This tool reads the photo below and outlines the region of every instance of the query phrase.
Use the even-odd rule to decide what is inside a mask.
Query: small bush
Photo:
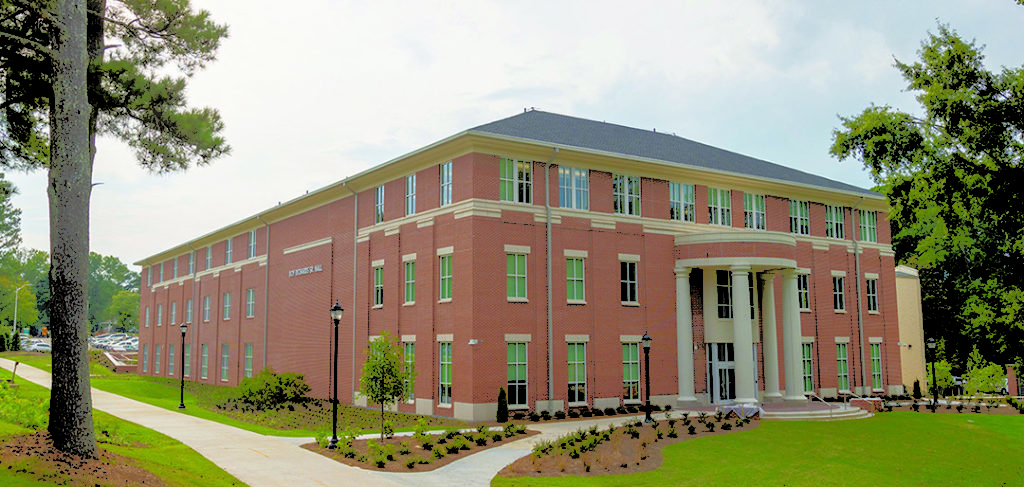
[[[410,457],[405,460],[405,466],[410,469],[413,469],[418,462],[418,459],[415,457]]]
[[[605,414],[603,410],[597,408],[593,408],[591,411],[591,412],[595,417],[600,416],[604,416]]]
[[[619,406],[616,408],[616,412],[619,414],[625,414],[627,413],[627,409],[623,406]]]
[[[677,438],[678,434],[675,428],[674,427],[670,427],[666,435],[670,438]]]
[[[913,396],[914,400],[920,400],[922,396],[921,385],[920,387],[920,382],[919,380],[915,380],[913,386]]]
[[[611,407],[608,407],[603,410],[605,415],[610,416],[614,416],[616,413],[616,409]]]
[[[522,411],[518,411],[514,413],[513,412],[512,419],[517,420],[522,420],[526,418],[526,413]]]
[[[714,432],[716,422],[710,422],[710,421],[705,424],[705,425],[709,433],[710,432]]]
[[[581,416],[587,418],[592,417],[593,415],[589,409],[583,409],[579,412]]]
[[[529,415],[529,420],[532,422],[537,422],[539,421],[541,416],[538,413],[534,412],[530,412]]]
[[[727,431],[732,429],[732,424],[728,423],[724,423],[723,425],[722,423],[721,429]],[[713,428],[710,429],[713,431]]]
[[[277,374],[269,366],[253,377],[243,379],[239,386],[237,399],[242,402],[253,406],[257,409],[268,410],[289,402],[304,402],[311,388],[305,383],[303,374],[291,373]]]
[[[484,434],[480,434],[475,437],[475,442],[477,446],[485,446],[487,443],[487,436]],[[500,435],[495,435],[499,436],[500,439]]]
[[[554,417],[554,418],[559,420],[567,418],[566,417],[566,412],[560,410],[555,412]]]
[[[497,411],[496,418],[496,422],[502,423],[507,422],[509,414],[508,411],[507,396],[505,391],[503,387],[499,388]]]
[[[408,455],[410,452],[410,445],[409,441],[402,441],[399,448],[398,453],[402,455]]]
[[[498,442],[502,441],[503,437],[504,436],[500,433],[495,432],[491,435],[491,439],[492,443],[494,442]]]
[[[689,435],[694,435],[696,434],[696,430],[695,426],[691,425],[689,425],[688,427],[687,425]]]
[[[546,410],[542,410],[541,415],[540,413],[541,418],[545,421],[547,421],[551,419],[551,417],[550,413]]]
[[[569,418],[578,418],[580,417],[580,413],[579,411],[574,409],[570,409],[567,414]]]
[[[628,413],[633,414],[634,414],[640,411],[638,409],[636,406],[631,405],[626,407]]]

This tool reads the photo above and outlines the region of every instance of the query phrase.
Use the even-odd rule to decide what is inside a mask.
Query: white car
[[[25,350],[29,351],[42,352],[47,352],[47,353],[52,351],[51,345],[47,343],[35,343]]]

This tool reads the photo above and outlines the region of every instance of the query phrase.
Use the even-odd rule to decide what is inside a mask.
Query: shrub
[[[626,407],[628,413],[633,414],[637,413],[639,411],[637,407],[632,405]]]
[[[394,434],[394,430],[392,422],[388,420],[385,420],[382,426],[382,433],[385,438],[393,438]]]
[[[570,409],[567,414],[569,418],[578,418],[580,417],[580,413],[579,411],[574,409]]]
[[[722,430],[726,430],[727,431],[732,429],[732,424],[728,423],[724,423],[721,427]]]
[[[627,409],[623,405],[622,407],[621,405],[616,408],[616,412],[619,414],[625,414],[627,413]]]
[[[288,402],[304,402],[310,389],[305,382],[303,374],[291,373],[277,374],[268,366],[253,377],[243,379],[239,386],[238,393],[238,400],[262,410],[272,409]]]
[[[410,445],[409,441],[402,441],[398,450],[399,454],[404,455],[408,455],[410,452]]]
[[[492,443],[494,442],[498,442],[502,441],[503,437],[504,436],[500,433],[494,432],[491,437]]]
[[[580,412],[581,416],[584,417],[588,418],[592,416],[591,410],[587,409],[582,409]]]
[[[696,434],[696,430],[695,426],[691,425],[689,425],[688,427],[687,425],[689,435],[694,435]]]
[[[715,424],[717,423],[711,422],[707,422],[705,425],[709,432],[713,432],[715,428]]]
[[[506,423],[503,428],[504,436],[506,438],[514,436],[517,434],[517,430],[516,426],[511,423]]]
[[[616,413],[616,409],[611,407],[608,407],[604,409],[604,414],[608,416],[614,416]]]
[[[566,412],[560,410],[555,412],[554,417],[555,419],[559,419],[559,420],[567,418],[566,417]]]
[[[486,434],[479,434],[475,437],[475,441],[476,445],[481,446],[485,446],[487,443],[487,438]],[[494,435],[499,437],[500,440],[500,435]]]
[[[405,466],[410,469],[413,469],[418,462],[418,459],[415,457],[408,457],[405,462]]]
[[[919,380],[915,380],[913,386],[913,397],[915,400],[919,400],[922,396],[920,382]]]
[[[507,396],[505,391],[503,387],[499,387],[498,400],[496,419],[497,422],[502,423],[507,422],[509,417],[507,400]]]
[[[671,426],[668,430],[667,435],[670,438],[677,438],[678,434],[675,428]]]
[[[963,412],[964,406],[963,404],[958,404],[956,407],[956,411],[959,413]]]
[[[546,410],[542,410],[540,414],[541,418],[546,421],[551,419],[550,413]]]
[[[526,418],[526,413],[521,411],[518,411],[514,413],[513,412],[512,419],[517,420],[522,420]]]
[[[444,458],[445,454],[444,450],[441,448],[437,448],[435,449],[434,449],[432,454],[434,458],[439,459]]]
[[[540,416],[538,413],[534,412],[530,412],[529,415],[529,420],[532,422],[537,422],[540,420]]]
[[[593,408],[591,411],[591,413],[595,416],[604,416],[605,414],[603,410],[597,408]]]

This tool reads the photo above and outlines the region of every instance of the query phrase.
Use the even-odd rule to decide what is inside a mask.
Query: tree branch
[[[49,56],[53,56],[53,51],[48,47],[38,42],[10,33],[4,31],[0,31],[0,37],[1,37],[13,40],[21,44],[25,47],[28,47],[45,54]]]

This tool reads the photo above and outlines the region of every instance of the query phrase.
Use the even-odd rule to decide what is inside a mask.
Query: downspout
[[[865,361],[864,346],[864,331],[862,309],[862,299],[859,243],[859,218],[858,220],[857,233],[853,233],[857,238],[853,239],[854,252],[855,256],[855,273],[858,323],[859,341],[859,350],[861,370],[862,387],[864,387],[864,395],[869,395],[870,389],[867,388],[867,369]],[[858,211],[858,207],[864,201],[863,195],[852,209],[851,223],[853,219],[852,216]]]
[[[352,304],[351,308],[352,322],[351,357],[352,362],[351,371],[351,390],[354,401],[355,387],[355,360],[356,325],[357,325],[355,312],[357,299],[357,288],[358,274],[357,270],[358,256],[357,248],[358,226],[358,194],[348,186],[346,181],[340,182],[346,189],[352,193],[354,202],[353,219],[353,262],[352,285]]]
[[[263,223],[266,229],[266,245],[265,250],[266,254],[265,271],[264,306],[263,346],[263,368],[267,368],[268,352],[268,333],[269,311],[269,296],[270,292],[269,283],[269,265],[270,245],[269,247],[270,232],[269,223],[262,219],[261,215],[256,215],[257,219]]]
[[[191,349],[194,353],[197,343],[193,344],[193,341],[198,342],[198,327],[195,326],[197,321],[193,317],[195,313],[196,302],[195,300],[197,283],[196,278],[196,258],[195,253],[196,249],[191,246],[191,241],[188,245],[191,251],[192,269],[191,275],[192,285],[192,312],[190,316],[186,317],[186,322],[189,322],[189,325],[193,327],[193,334],[190,340]],[[189,362],[191,371],[191,363],[195,354],[190,352]],[[190,380],[194,380],[195,376],[194,374],[190,372]],[[192,319],[192,323],[188,321]],[[183,363],[181,367],[185,367]]]
[[[546,251],[547,307],[546,311],[547,317],[548,370],[548,405],[550,409],[554,399],[553,368],[553,306],[552,301],[553,297],[552,256],[552,218],[550,200],[550,165],[558,155],[559,150],[556,146],[551,157],[545,164],[545,203],[546,225]]]

